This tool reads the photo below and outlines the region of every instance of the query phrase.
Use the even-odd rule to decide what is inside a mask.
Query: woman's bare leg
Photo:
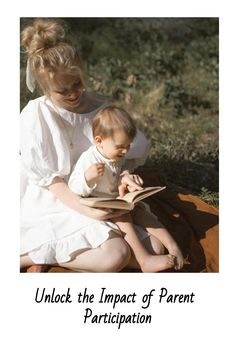
[[[20,269],[27,269],[27,273],[38,273],[43,272],[47,269],[49,265],[45,264],[35,264],[32,260],[28,254],[25,254],[20,256]]]
[[[114,232],[110,232],[110,238],[98,247],[93,249],[89,249],[73,253],[75,258],[71,261],[59,264],[61,266],[75,271],[88,272],[118,272],[128,264],[131,255],[129,246],[123,239]],[[35,265],[35,264],[28,254],[20,256],[20,268],[27,268],[32,266],[37,267],[33,270],[36,272],[41,271],[37,269],[42,269],[44,265]]]
[[[89,249],[77,254],[75,258],[71,261],[60,264],[60,266],[76,271],[85,272],[118,272],[122,269],[128,264],[130,257],[130,251],[129,247],[125,241],[119,236],[117,236],[117,233],[114,233],[109,237],[110,238],[98,247],[94,249]]]
[[[22,255],[20,258],[20,268],[27,268],[31,266],[35,266],[35,264],[30,257],[26,254],[27,255]]]

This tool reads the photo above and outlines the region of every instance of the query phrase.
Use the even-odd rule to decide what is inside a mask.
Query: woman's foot
[[[43,272],[49,267],[46,265],[33,265],[27,268],[27,273],[32,273],[30,272],[36,273]]]
[[[173,268],[175,265],[175,263],[176,257],[172,255],[168,254],[169,255],[150,255],[146,257],[145,258],[141,263],[140,261],[140,265],[142,272],[158,272],[163,271],[167,269]]]

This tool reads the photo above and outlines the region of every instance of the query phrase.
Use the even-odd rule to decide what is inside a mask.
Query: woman
[[[29,89],[33,91],[36,83],[40,87],[44,95],[28,103],[21,113],[21,138],[22,180],[21,207],[22,214],[21,247],[21,267],[27,267],[36,264],[58,264],[76,271],[97,272],[112,272],[119,271],[130,262],[130,251],[128,246],[122,238],[116,225],[106,220],[122,215],[124,211],[103,210],[90,208],[80,204],[80,198],[69,189],[67,182],[73,166],[82,152],[93,144],[91,121],[97,111],[109,105],[104,97],[95,93],[86,91],[82,73],[80,60],[76,49],[64,40],[64,30],[57,22],[46,20],[36,20],[32,25],[25,28],[22,32],[22,44],[28,55],[26,82]],[[129,152],[130,166],[131,170],[144,162],[148,149],[148,144],[143,134],[139,132]],[[124,175],[121,183],[126,185],[128,190],[134,190],[139,187],[133,180],[133,174]],[[148,235],[144,233],[141,237],[145,239]]]

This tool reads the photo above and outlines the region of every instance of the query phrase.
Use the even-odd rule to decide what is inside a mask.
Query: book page
[[[130,203],[134,203],[147,197],[160,191],[167,187],[161,187],[157,186],[159,187],[147,187],[140,191],[136,191],[128,193],[122,198],[116,198],[118,199],[122,199]]]
[[[142,191],[138,191],[130,192],[124,195],[126,196],[122,197],[117,197],[117,199],[122,200],[123,200],[129,203],[133,203],[134,200],[137,195],[139,195],[145,191],[143,189]]]

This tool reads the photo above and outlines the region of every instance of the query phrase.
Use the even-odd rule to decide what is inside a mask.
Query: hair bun
[[[51,20],[43,20],[39,19],[34,21],[32,25],[25,28],[22,32],[22,37],[21,39],[22,45],[27,51],[29,55],[33,54],[38,51],[43,50],[55,46],[59,42],[63,41],[65,34],[63,27],[55,21]]]

